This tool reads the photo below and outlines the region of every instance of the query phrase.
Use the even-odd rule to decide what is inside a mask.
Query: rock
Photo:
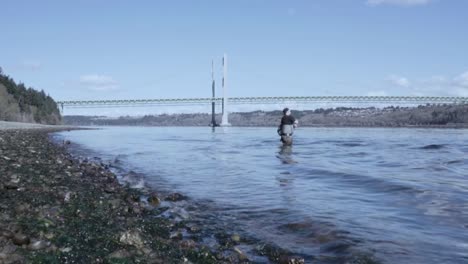
[[[131,256],[131,255],[128,251],[124,249],[119,249],[121,250],[117,250],[108,255],[108,257],[106,258],[113,259],[111,258],[120,259],[127,258]]]
[[[129,195],[128,193],[127,200],[129,202],[138,202],[140,201],[140,197],[139,195],[134,193],[130,193]]]
[[[132,210],[133,213],[139,215],[137,214],[141,214],[143,210],[140,204],[138,203],[133,203]]]
[[[238,254],[239,260],[244,261],[248,260],[248,258],[238,247],[234,247],[234,251]]]
[[[235,242],[240,242],[240,236],[238,234],[234,234],[231,236],[231,240]]]
[[[6,230],[8,230],[14,233],[13,235],[13,237],[15,233],[20,233],[20,228],[19,223],[15,222],[13,222],[6,226]],[[10,217],[8,217],[6,218],[3,219],[10,220],[14,220]]]
[[[70,166],[74,165],[73,164],[73,160],[72,160],[68,158],[64,160],[64,164],[70,168]]]
[[[6,254],[8,255],[12,254],[16,251],[17,247],[18,246],[12,245],[11,244],[9,245],[4,246],[0,253]]]
[[[72,248],[70,247],[66,247],[64,248],[60,248],[59,250],[64,253],[67,253],[72,251]]]
[[[70,201],[72,195],[73,194],[69,191],[65,193],[64,198],[64,202],[67,203]]]
[[[119,240],[122,244],[135,246],[135,247],[139,248],[143,247],[144,243],[139,231],[135,230],[131,230],[125,232],[121,235]]]
[[[18,184],[20,181],[20,177],[18,176],[19,175],[13,174],[10,179],[10,182]]]
[[[144,248],[140,249],[140,253],[144,254],[145,255],[149,255],[153,252],[152,251],[151,249],[147,247],[142,247]]]
[[[44,250],[48,253],[51,253],[56,251],[59,249],[53,244],[52,244],[47,248]]]
[[[167,196],[165,200],[167,201],[171,201],[175,202],[184,200],[188,197],[186,197],[179,193],[172,193]]]
[[[18,183],[17,183],[10,181],[6,183],[5,182],[4,187],[7,189],[18,189],[19,187]]]
[[[115,187],[113,186],[105,186],[107,187],[103,190],[107,193],[115,193],[116,191]]]
[[[47,233],[43,235],[45,236],[44,237],[50,240],[51,238],[52,240],[55,236],[55,234],[53,233]]]
[[[160,204],[160,200],[157,196],[156,194],[151,194],[148,198],[147,200],[150,204],[154,206],[158,206]]]
[[[13,232],[12,232],[8,230],[1,230],[0,232],[0,236],[2,236],[6,238],[10,239],[14,236]]]
[[[13,236],[12,240],[15,245],[20,245],[18,246],[29,244],[30,242],[30,238],[24,234],[18,233]]]
[[[47,241],[39,240],[38,241],[32,242],[28,247],[29,249],[34,250],[40,250],[45,248],[49,246],[50,246],[51,243]]]
[[[119,208],[121,201],[120,199],[111,199],[113,200],[109,200],[108,202],[111,208],[111,209],[115,209]]]
[[[190,226],[188,227],[188,231],[192,233],[197,233],[201,231],[201,228],[199,226],[193,225],[194,226]]]
[[[0,263],[5,264],[12,264],[21,263],[25,263],[24,258],[21,256],[17,254],[8,254],[0,253]]]
[[[188,239],[189,240],[184,240],[180,242],[180,246],[184,248],[192,248],[196,247],[196,242],[194,240]]]
[[[16,207],[14,209],[16,213],[21,213],[29,211],[31,207],[29,204],[25,204],[24,203],[20,204]]]
[[[305,262],[304,258],[295,256],[280,256],[279,261],[280,264],[304,264]]]
[[[170,239],[179,240],[181,240],[183,238],[183,234],[179,231],[175,231],[177,232],[172,232],[170,235]]]
[[[217,260],[221,260],[226,258],[223,254],[222,252],[217,252],[215,256]]]
[[[43,212],[44,216],[45,216],[50,219],[46,219],[47,221],[48,222],[52,222],[48,224],[53,224],[53,219],[58,219],[61,211],[60,207],[56,206],[54,206],[49,208],[44,208]]]

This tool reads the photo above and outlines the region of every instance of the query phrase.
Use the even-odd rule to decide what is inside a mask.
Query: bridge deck
[[[427,103],[449,103],[464,104],[468,103],[468,97],[443,97],[421,96],[293,96],[289,97],[234,97],[228,98],[230,104],[281,103],[284,102],[309,103],[326,102],[359,103],[398,103],[402,104],[407,103],[413,104],[418,103],[422,104]],[[58,101],[57,103],[63,107],[75,107],[98,106],[106,107],[115,106],[121,106],[125,105],[130,106],[162,104],[207,104],[213,102],[218,103],[216,104],[222,103],[223,98],[171,98],[167,99],[139,99],[117,100],[87,100],[65,101]]]

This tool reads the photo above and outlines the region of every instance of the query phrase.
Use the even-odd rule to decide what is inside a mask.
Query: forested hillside
[[[22,83],[17,83],[9,76],[3,73],[2,69],[0,67],[0,120],[47,124],[57,124],[61,123],[61,119],[60,112],[55,101],[42,90],[40,92],[35,90],[32,88],[28,88]]]

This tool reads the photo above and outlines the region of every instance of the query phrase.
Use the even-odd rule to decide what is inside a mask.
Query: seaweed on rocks
[[[215,256],[209,249],[197,244],[170,239],[173,225],[169,220],[157,216],[157,210],[153,211],[140,201],[140,191],[120,185],[115,175],[101,164],[75,159],[66,152],[65,146],[57,146],[50,142],[47,135],[48,130],[9,130],[0,132],[1,143],[0,148],[0,231],[0,263],[181,263],[189,261],[197,263],[217,263]]]

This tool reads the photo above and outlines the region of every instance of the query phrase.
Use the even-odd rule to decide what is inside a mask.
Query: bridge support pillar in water
[[[214,70],[214,62],[212,59],[212,100],[213,98],[212,105],[212,115],[211,126],[214,127],[218,126],[216,122],[215,115],[215,87]]]
[[[222,81],[223,91],[223,103],[222,108],[223,110],[222,115],[222,119],[221,126],[230,126],[229,122],[228,121],[228,110],[227,105],[228,107],[227,87],[227,81],[226,83],[227,75],[227,56],[228,55],[224,54],[223,61],[223,77]]]

